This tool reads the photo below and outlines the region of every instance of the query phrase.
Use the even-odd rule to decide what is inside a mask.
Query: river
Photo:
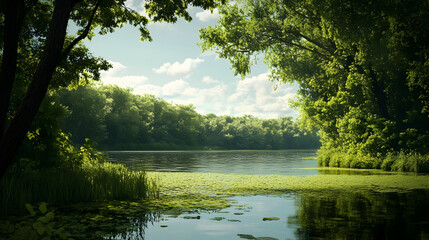
[[[217,212],[198,212],[183,214],[177,216],[160,213],[158,220],[144,225],[144,229],[116,236],[116,239],[128,238],[133,239],[215,239],[310,239],[429,239],[429,190],[396,193],[388,192],[359,191],[354,193],[339,193],[331,196],[305,195],[290,193],[280,196],[268,196],[264,195],[248,196],[236,196],[229,199],[235,201],[230,207]],[[391,174],[377,171],[358,171],[317,169],[316,150],[286,150],[284,151],[190,151],[158,152],[109,152],[109,161],[122,163],[134,170],[144,169],[148,171],[165,172],[220,173],[224,174],[285,175],[364,174]]]

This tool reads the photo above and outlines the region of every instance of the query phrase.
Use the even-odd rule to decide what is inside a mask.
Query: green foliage
[[[297,83],[299,87],[299,97],[295,104],[301,111],[300,122],[307,127],[320,129],[323,148],[321,160],[321,165],[338,166],[381,168],[379,158],[385,158],[389,153],[412,152],[427,154],[429,150],[429,118],[428,111],[429,81],[427,68],[428,62],[428,31],[429,5],[427,1],[391,1],[361,2],[330,0],[321,2],[315,1],[251,1],[243,0],[220,8],[220,18],[216,26],[200,29],[201,46],[203,50],[215,50],[219,56],[229,60],[235,73],[243,76],[249,73],[254,58],[260,54],[264,55],[264,61],[270,69],[271,79],[286,83]],[[355,161],[356,157],[364,159]]]
[[[65,130],[71,132],[73,141],[80,144],[84,143],[84,139],[88,137],[99,143],[101,148],[113,150],[142,150],[146,149],[157,150],[169,149],[173,150],[194,149],[206,148],[211,149],[274,149],[319,148],[319,138],[316,133],[300,130],[298,124],[294,123],[290,117],[263,120],[250,116],[237,117],[223,116],[217,116],[213,114],[203,115],[197,113],[193,105],[175,105],[150,95],[133,95],[130,89],[125,89],[114,86],[92,87],[78,87],[72,91],[63,90],[58,93],[58,104],[66,108],[71,113],[63,120],[62,125]]]

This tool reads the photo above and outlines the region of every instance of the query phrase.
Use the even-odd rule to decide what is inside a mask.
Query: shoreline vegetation
[[[81,167],[72,169],[62,168],[52,168],[29,172],[19,174],[15,172],[8,172],[4,177],[0,183],[0,207],[1,205],[0,217],[9,215],[26,213],[25,204],[30,203],[32,204],[41,202],[58,203],[67,205],[80,202],[96,202],[111,201],[115,200],[120,201],[124,200],[128,201],[145,200],[157,198],[159,194],[157,182],[147,178],[145,171],[130,171],[124,165],[105,162],[84,162]]]
[[[318,165],[321,167],[332,167],[362,169],[380,169],[385,171],[404,172],[429,173],[429,154],[422,154],[413,152],[409,153],[400,152],[398,153],[390,153],[383,157],[373,157],[369,155],[365,155],[360,153],[354,154],[345,153],[337,151],[323,149],[318,151]]]

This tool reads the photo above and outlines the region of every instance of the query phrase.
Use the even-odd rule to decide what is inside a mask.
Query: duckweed
[[[234,196],[249,196],[256,195],[279,196],[290,197],[291,193],[303,195],[329,196],[338,194],[338,192],[357,192],[361,191],[384,192],[395,192],[400,193],[422,189],[429,189],[429,175],[392,174],[354,175],[295,175],[291,176],[279,175],[250,175],[207,173],[161,172],[148,172],[148,177],[156,181],[159,187],[160,195],[159,199],[154,199],[143,204],[150,209],[172,215],[179,215],[186,212],[215,212],[228,207],[235,203],[228,198]],[[243,213],[233,213],[237,215]]]
[[[378,175],[298,175],[291,176],[279,175],[246,175],[230,174],[208,173],[180,173],[152,172],[147,175],[152,178],[157,179],[160,187],[160,202],[164,202],[167,199],[180,199],[180,204],[185,205],[189,204],[190,199],[197,198],[198,202],[202,201],[203,204],[193,203],[195,206],[209,204],[208,208],[228,205],[227,201],[222,202],[223,197],[233,196],[268,195],[280,196],[293,192],[302,194],[306,193],[338,191],[349,191],[370,190],[376,192],[406,192],[421,189],[429,189],[429,175],[408,175],[400,174]]]

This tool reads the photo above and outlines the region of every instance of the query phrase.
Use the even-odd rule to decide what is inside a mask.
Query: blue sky
[[[119,86],[132,88],[134,94],[143,94],[148,93],[177,104],[192,104],[196,107],[196,111],[202,114],[214,113],[220,115],[241,116],[247,114],[262,118],[275,118],[285,116],[297,117],[298,113],[289,107],[288,101],[295,97],[296,88],[285,84],[279,86],[277,90],[273,90],[274,83],[268,80],[268,69],[264,64],[259,63],[252,67],[252,73],[244,79],[239,76],[234,76],[227,60],[218,58],[214,52],[207,52],[203,53],[197,43],[201,42],[198,36],[200,28],[216,24],[218,17],[217,12],[204,11],[203,9],[191,7],[189,11],[194,21],[188,22],[181,19],[176,24],[160,23],[151,23],[148,28],[153,38],[153,42],[140,42],[138,29],[127,25],[113,33],[101,36],[97,35],[84,43],[95,56],[100,56],[112,63],[113,68],[106,72],[102,73],[102,84],[115,84]],[[127,6],[142,12],[143,8],[138,0],[127,1]]]

